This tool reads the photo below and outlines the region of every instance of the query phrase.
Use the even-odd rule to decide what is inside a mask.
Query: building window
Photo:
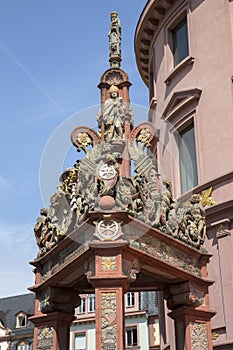
[[[126,329],[126,345],[127,347],[132,346],[137,346],[138,344],[137,328],[135,327],[131,328]]]
[[[95,294],[89,294],[88,297],[88,312],[94,312],[95,310]]]
[[[193,123],[190,125],[180,133],[179,144],[179,153],[180,173],[181,189],[181,193],[184,193],[190,190],[198,184],[197,168],[196,155],[195,136],[194,129],[194,125]]]
[[[86,348],[86,337],[85,333],[77,333],[79,334],[75,334],[75,348],[73,349],[78,350],[85,350]]]
[[[78,314],[82,314],[86,312],[86,298],[84,297],[81,298],[81,303],[79,307],[78,308]]]
[[[17,346],[17,350],[29,350],[29,344],[28,343],[23,341],[24,342],[20,342]]]
[[[27,326],[27,315],[25,313],[21,312],[20,313],[16,315],[16,328],[22,328]]]
[[[126,307],[134,307],[135,305],[135,296],[134,292],[129,292],[127,293],[126,294]]]
[[[178,65],[183,59],[189,55],[188,38],[187,22],[187,18],[185,17],[182,21],[178,23],[178,24],[172,31],[173,52],[173,55],[174,67]]]

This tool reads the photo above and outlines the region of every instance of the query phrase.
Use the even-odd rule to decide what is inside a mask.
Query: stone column
[[[175,323],[176,350],[209,350],[213,349],[212,342],[212,338],[210,322],[211,317],[213,317],[215,313],[207,310],[197,309],[189,307],[183,306],[167,314],[174,319]]]
[[[36,292],[35,315],[30,318],[30,321],[35,325],[34,332],[34,341],[33,350],[69,350],[70,329],[70,325],[75,318],[74,315],[74,310],[80,303],[80,298],[76,291],[71,288],[48,287]]]
[[[179,283],[169,286],[169,291],[166,291],[166,296],[168,308],[174,310],[168,314],[174,320],[175,328],[175,336],[176,350],[209,350],[213,349],[212,344],[212,337],[210,320],[216,313],[209,309],[208,296],[208,284],[204,283],[197,284],[193,284],[189,282],[182,282],[184,283]]]
[[[114,288],[99,288],[95,288],[96,302],[96,350],[121,350],[125,349],[124,322],[124,290],[122,287]]]
[[[34,316],[29,319],[35,325],[34,332],[34,341],[33,350],[69,350],[70,325],[75,318],[74,316],[61,312],[53,312],[46,315]]]
[[[95,276],[90,277],[89,280],[95,289],[96,303],[96,350],[121,350],[125,349],[124,309],[124,295],[128,288],[128,277],[122,274],[122,261],[121,248],[117,247],[113,248],[110,242],[109,249],[96,249],[95,266]]]

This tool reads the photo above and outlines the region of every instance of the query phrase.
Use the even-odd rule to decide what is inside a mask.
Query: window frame
[[[27,314],[25,312],[21,311],[20,312],[16,314],[16,327],[14,327],[18,329],[22,328],[26,328],[27,327],[28,319]],[[21,321],[20,322],[20,318],[24,318],[25,322],[24,320],[25,325],[20,325]]]
[[[198,181],[197,186],[201,183],[202,175],[201,173],[202,155],[199,151],[199,121],[198,108],[199,100],[201,96],[202,90],[198,88],[183,90],[174,92],[172,96],[166,106],[162,114],[163,117],[167,124],[167,130],[169,134],[169,140],[170,144],[169,149],[172,150],[170,158],[171,164],[168,168],[172,170],[168,178],[171,178],[173,182],[174,197],[178,198],[182,195],[185,193],[181,193],[181,180],[180,176],[179,155],[179,133],[181,132],[192,123],[194,124],[194,132],[196,151],[196,156],[197,178]],[[158,149],[163,146],[158,145]]]
[[[88,312],[95,312],[95,302],[96,302],[95,298],[95,294],[88,294],[88,299],[87,297],[88,301]]]
[[[17,350],[29,350],[30,349],[30,345],[28,341],[21,340],[17,345]],[[25,347],[23,348],[21,349],[21,347]]]
[[[82,297],[80,298],[81,302],[77,309],[77,314],[81,315],[82,314],[86,314],[86,302],[87,298],[86,297]]]
[[[140,343],[139,342],[139,336],[138,325],[128,325],[127,327],[126,325],[125,332],[125,342],[126,348],[135,348],[139,347]],[[128,341],[128,333],[126,333],[130,331],[136,331],[136,337],[137,341],[135,345],[133,341],[129,346]],[[131,339],[132,341],[132,338]]]
[[[179,155],[179,169],[180,185],[180,189],[181,195],[182,195],[187,192],[188,192],[198,185],[198,179],[197,158],[197,152],[195,134],[195,129],[194,118],[190,118],[192,119],[189,119],[189,123],[179,130],[178,131],[177,141],[178,145]],[[183,150],[183,155],[188,152],[188,163],[192,163],[192,168],[191,170],[194,178],[191,186],[190,188],[187,182],[187,178],[185,181],[184,177],[183,170],[182,171],[181,156]],[[191,155],[182,135],[187,132],[191,130],[192,128],[193,132],[193,138],[192,142],[194,147],[194,158],[195,163],[193,163],[192,155]],[[190,167],[188,165],[187,167],[187,162],[185,162],[183,157],[183,164],[186,169]]]
[[[172,44],[173,62],[173,66],[174,68],[179,64],[187,57],[189,56],[189,44],[188,25],[187,16],[186,14],[172,30],[171,29],[172,35]],[[185,28],[185,51],[184,54],[181,55],[180,41],[178,38],[178,32],[183,28]]]
[[[191,13],[189,9],[189,3],[185,2],[177,7],[171,14],[167,19],[164,24],[164,52],[166,72],[166,77],[164,81],[165,85],[169,85],[172,79],[181,71],[186,67],[192,65],[194,61],[194,56],[193,54],[194,50],[192,36],[190,35],[191,29],[191,22],[190,15]],[[181,21],[185,19],[186,17],[187,23],[187,33],[188,51],[188,55],[176,65],[174,64],[173,51],[173,37],[172,33],[173,31]]]
[[[127,292],[125,295],[125,300],[126,298],[125,302],[126,308],[131,308],[135,307],[135,292]]]
[[[76,336],[84,335],[85,339],[85,348],[79,350],[86,350],[87,348],[87,332],[85,331],[77,331],[79,332],[74,332],[73,339],[73,350],[76,350],[75,344]]]

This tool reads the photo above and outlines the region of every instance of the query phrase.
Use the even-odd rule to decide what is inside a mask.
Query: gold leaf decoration
[[[200,193],[201,203],[203,207],[208,206],[212,206],[216,204],[216,202],[212,196],[213,189],[212,185],[211,187],[205,190],[204,190]]]

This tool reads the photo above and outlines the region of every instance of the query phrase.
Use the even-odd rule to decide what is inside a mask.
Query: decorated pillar
[[[208,298],[208,285],[204,283],[201,285],[196,285],[189,282],[184,282],[169,286],[169,296],[166,294],[168,307],[173,310],[173,311],[168,314],[174,320],[175,330],[175,336],[176,350],[209,350],[213,349],[212,342],[212,337],[210,320],[215,314],[215,312],[209,309]]]
[[[35,315],[29,319],[35,325],[34,332],[34,341],[33,350],[69,350],[70,332],[70,326],[74,319],[74,308],[80,304],[80,299],[76,292],[71,289],[65,288],[59,288],[50,287],[37,291],[35,306]],[[36,287],[31,289],[36,291]]]
[[[89,245],[94,252],[95,258],[95,263],[88,273],[89,281],[95,289],[96,307],[96,350],[121,350],[125,349],[124,310],[124,295],[129,289],[129,280],[127,274],[123,273],[124,268],[123,253],[128,243],[123,238],[121,224],[114,215],[114,213],[104,214],[100,212],[92,214],[93,219],[98,219],[94,222],[96,227],[94,236],[97,238]],[[107,200],[105,197],[105,208],[107,204]]]
[[[34,323],[35,326],[34,331],[34,342],[33,349],[36,350],[69,350],[70,330],[70,324],[74,321],[75,317],[71,315],[65,313],[59,312],[52,312],[54,313],[45,314],[31,317],[30,321]]]

